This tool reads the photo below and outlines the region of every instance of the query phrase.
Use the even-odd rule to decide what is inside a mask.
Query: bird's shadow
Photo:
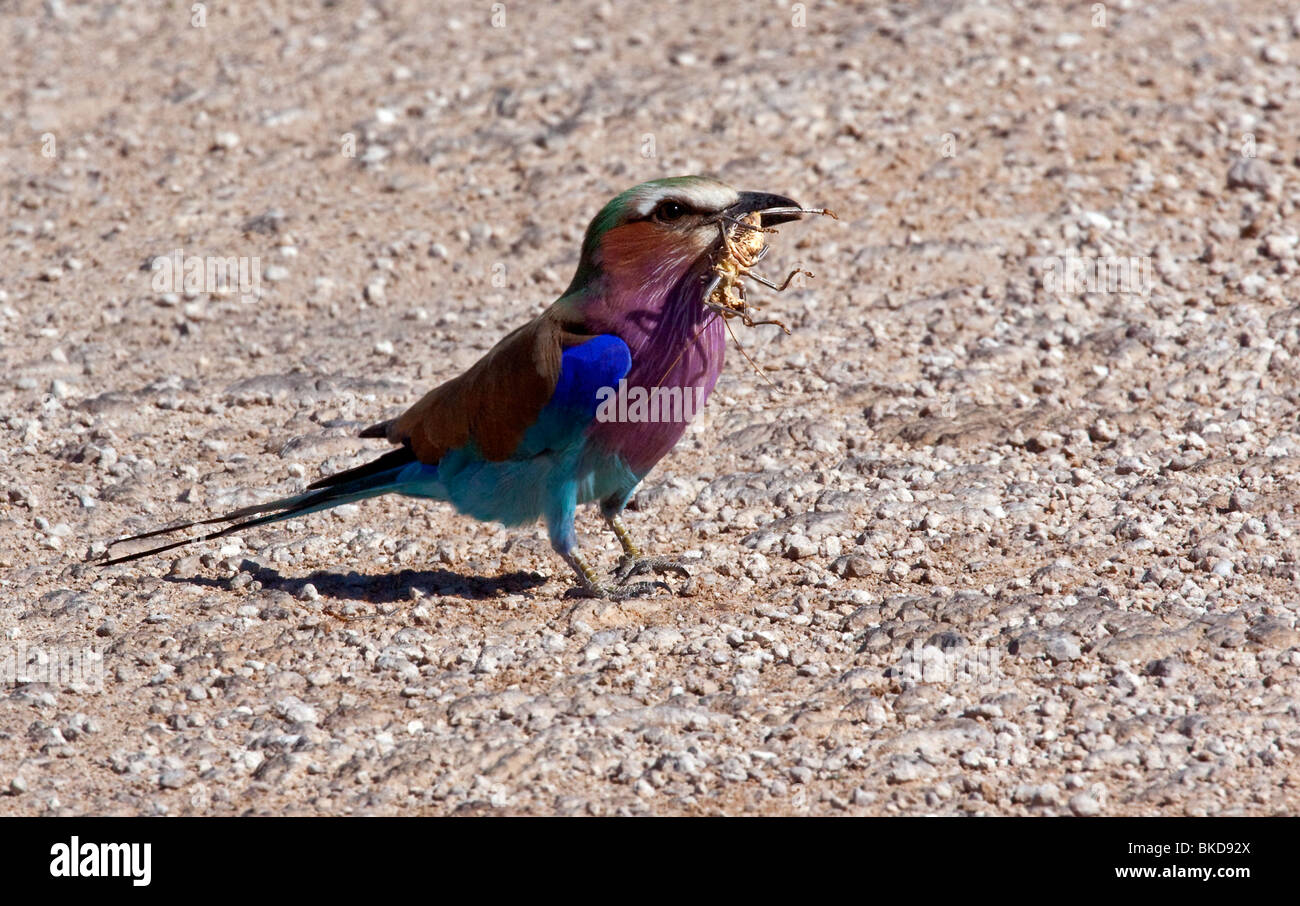
[[[536,572],[515,571],[494,577],[466,575],[442,569],[410,570],[370,574],[317,571],[303,577],[285,577],[274,569],[251,560],[244,560],[240,566],[241,573],[247,573],[266,590],[279,590],[298,598],[309,583],[320,596],[338,600],[365,601],[372,604],[393,603],[411,600],[412,589],[431,597],[453,597],[469,599],[491,599],[510,594],[525,594],[549,580]],[[234,578],[216,578],[201,576],[166,576],[167,581],[235,591]]]

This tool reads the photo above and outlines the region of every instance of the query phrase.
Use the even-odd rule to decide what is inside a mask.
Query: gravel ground
[[[1001,814],[1275,814],[1300,807],[1300,649],[1296,498],[1300,445],[1300,145],[1300,18],[1289,3],[1113,3],[1098,23],[1092,4],[648,4],[480,5],[385,2],[210,4],[200,28],[186,4],[49,2],[0,11],[0,236],[0,643],[12,658],[98,650],[103,684],[14,669],[0,689],[0,812],[14,814],[702,813]],[[628,522],[651,550],[693,561],[694,580],[669,594],[607,607],[565,596],[571,580],[542,533],[473,523],[441,505],[388,497],[119,568],[85,565],[107,538],[278,496],[378,450],[352,435],[465,367],[565,287],[588,219],[614,192],[648,178],[693,171],[835,209],[841,216],[782,227],[769,271],[805,264],[817,278],[753,300],[795,332],[760,327],[737,335],[772,383],[733,352],[710,407],[643,486]],[[260,299],[156,290],[149,262],[182,247],[185,255],[258,256],[263,276]],[[1051,268],[1067,255],[1150,259],[1139,292],[1060,291]],[[590,512],[579,521],[584,546],[612,566],[618,547]]]

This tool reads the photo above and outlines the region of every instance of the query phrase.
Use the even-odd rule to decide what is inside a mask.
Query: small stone
[[[1286,48],[1275,44],[1264,45],[1260,52],[1260,56],[1263,61],[1275,65],[1284,65],[1288,62],[1289,58]]]
[[[1061,663],[1078,659],[1082,654],[1080,644],[1070,636],[1056,636],[1047,642],[1044,647],[1047,657],[1055,663]]]
[[[1256,498],[1254,494],[1248,491],[1240,490],[1233,492],[1229,499],[1229,512],[1248,512],[1253,507]]]
[[[1149,676],[1173,679],[1184,677],[1190,672],[1183,663],[1174,657],[1166,657],[1149,663],[1143,672]]]
[[[1239,157],[1233,162],[1228,171],[1227,178],[1227,185],[1229,189],[1240,188],[1260,192],[1266,192],[1270,189],[1273,180],[1271,172],[1267,164],[1258,158],[1248,157]]]
[[[160,786],[166,789],[177,789],[184,786],[186,779],[184,770],[167,770],[162,773],[159,780]]]
[[[1090,228],[1095,229],[1101,232],[1106,232],[1112,230],[1113,224],[1110,218],[1100,212],[1086,211],[1080,217],[1080,224],[1086,228]]]
[[[784,540],[783,555],[786,559],[799,560],[815,555],[818,550],[817,544],[805,536],[801,535],[787,535]]]
[[[1055,784],[1046,783],[1044,784],[1022,784],[1015,789],[1012,796],[1014,802],[1035,806],[1054,806],[1060,803],[1060,790]]]
[[[922,775],[921,769],[917,762],[910,760],[897,762],[886,775],[887,782],[893,784],[899,784],[911,782],[919,779]]]
[[[848,555],[837,560],[833,567],[836,572],[847,578],[869,578],[872,574],[872,565],[869,559],[860,555]]]
[[[486,646],[474,665],[473,672],[477,674],[494,674],[504,667],[513,662],[515,656],[513,651],[503,646],[495,645]]]
[[[1089,435],[1094,442],[1107,443],[1118,439],[1118,431],[1115,425],[1106,419],[1100,419],[1093,424],[1089,430]]]
[[[1068,804],[1072,812],[1078,817],[1092,817],[1101,814],[1101,806],[1097,799],[1087,793],[1079,793],[1071,797]]]
[[[1263,294],[1269,289],[1270,285],[1269,281],[1265,276],[1258,274],[1249,274],[1242,278],[1238,283],[1238,287],[1243,294],[1252,297],[1257,297]]]
[[[1255,622],[1247,631],[1246,636],[1249,640],[1261,645],[1281,650],[1300,645],[1300,630],[1292,626],[1289,621],[1276,618],[1264,618]]]
[[[277,713],[286,720],[292,723],[316,724],[319,720],[319,715],[316,709],[295,697],[290,696],[277,702],[275,706]]]
[[[1285,236],[1277,234],[1271,234],[1264,239],[1264,247],[1266,255],[1275,260],[1289,260],[1296,257],[1297,235]]]
[[[1125,475],[1139,473],[1145,471],[1145,467],[1141,460],[1132,456],[1126,456],[1119,459],[1116,464],[1115,469],[1116,473],[1120,475]]]

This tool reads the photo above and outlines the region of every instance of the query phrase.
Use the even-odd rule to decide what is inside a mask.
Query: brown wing
[[[502,461],[510,456],[553,393],[560,372],[563,349],[590,338],[564,326],[553,309],[507,335],[466,372],[429,392],[401,416],[366,429],[362,437],[386,437],[390,442],[408,445],[421,462],[434,465],[449,451],[473,442],[488,461]]]

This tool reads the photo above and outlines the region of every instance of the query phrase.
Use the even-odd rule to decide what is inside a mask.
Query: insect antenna
[[[684,345],[674,360],[670,363],[662,376],[653,386],[657,387],[661,386],[663,381],[681,359],[685,352],[699,337],[702,333],[718,316],[718,311],[714,309],[715,312],[713,318],[705,321],[697,331],[689,343]],[[709,308],[714,308],[710,304]]]
[[[780,389],[757,364],[746,351],[736,336],[730,325],[729,320],[724,318],[723,323],[732,339],[735,343],[738,349],[745,358],[755,372],[775,390],[780,394]]]

